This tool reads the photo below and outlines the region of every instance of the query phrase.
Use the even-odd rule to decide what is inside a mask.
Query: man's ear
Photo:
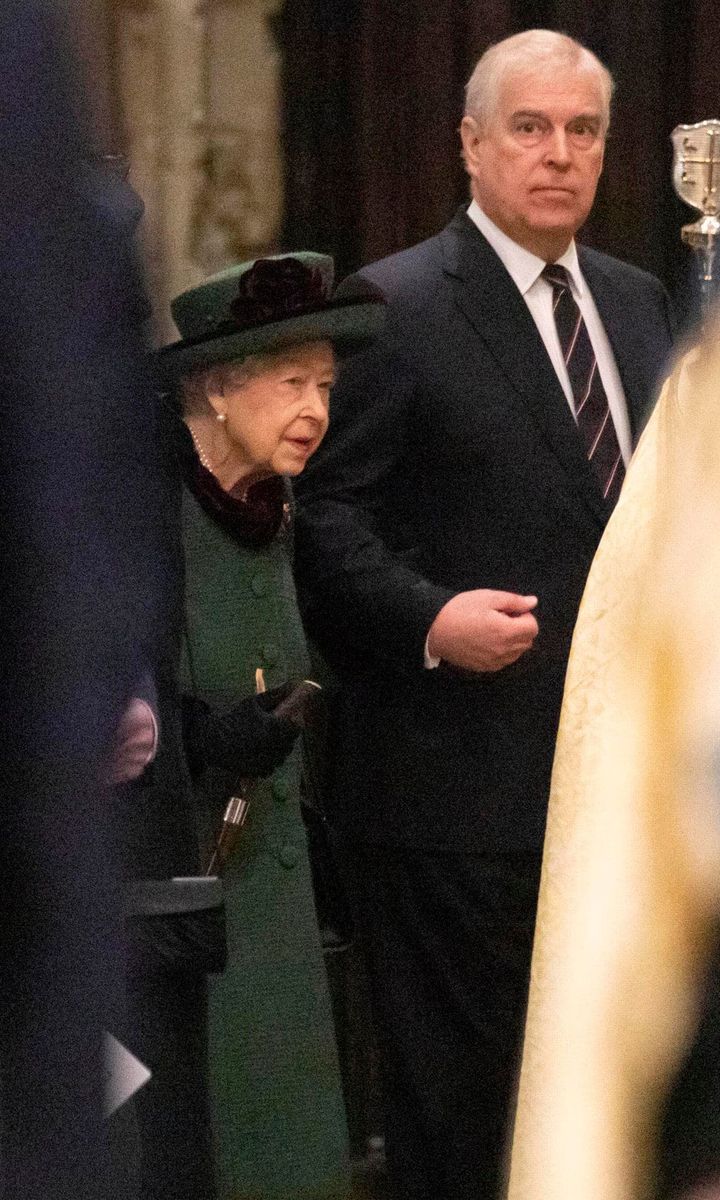
[[[476,118],[467,115],[462,118],[460,133],[462,145],[462,156],[469,174],[473,175],[477,169],[478,163],[478,151],[482,138],[479,123]]]

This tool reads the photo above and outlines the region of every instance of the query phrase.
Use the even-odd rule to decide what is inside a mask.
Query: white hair
[[[205,415],[213,410],[207,397],[212,393],[221,394],[226,390],[242,388],[251,380],[287,360],[299,346],[304,346],[324,339],[309,338],[297,343],[292,342],[277,348],[249,355],[244,358],[197,368],[180,380],[180,399],[183,416],[194,416]]]
[[[203,415],[212,410],[207,398],[210,393],[222,393],[227,389],[241,388],[252,379],[273,365],[279,355],[273,352],[247,356],[245,359],[226,363],[217,363],[207,367],[197,369],[181,380],[181,395],[182,411],[185,416],[194,416]]]
[[[609,124],[611,99],[614,89],[614,82],[610,73],[594,54],[577,41],[563,34],[543,29],[523,31],[493,45],[482,55],[475,67],[466,87],[465,115],[473,117],[481,124],[488,124],[496,113],[502,85],[507,75],[528,72],[554,77],[560,72],[592,71],[597,75],[602,104],[603,129],[606,133]]]

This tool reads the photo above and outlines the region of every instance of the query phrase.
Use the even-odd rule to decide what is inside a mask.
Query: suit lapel
[[[579,259],[582,272],[588,284],[608,337],[619,372],[628,407],[633,445],[637,442],[643,407],[649,398],[658,364],[656,359],[648,362],[647,342],[642,324],[632,320],[634,302],[632,294],[625,296],[624,281],[612,272],[611,265],[603,262],[584,247],[578,246]]]
[[[455,302],[474,330],[484,341],[514,390],[527,406],[540,433],[562,466],[569,484],[603,526],[610,513],[587,460],[569,406],[534,321],[516,285],[493,250],[465,213],[460,212],[442,234],[446,273],[453,278]]]

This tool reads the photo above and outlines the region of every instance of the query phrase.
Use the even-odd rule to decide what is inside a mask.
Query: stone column
[[[171,337],[173,328],[168,312],[170,297],[197,281],[199,273],[187,256],[187,229],[197,183],[198,129],[202,122],[202,72],[204,25],[196,0],[121,0],[115,12],[115,34],[118,72],[125,120],[127,152],[131,163],[131,181],[145,201],[144,243],[149,281],[155,308],[155,331],[161,341]]]
[[[276,243],[282,212],[280,138],[280,64],[269,21],[283,0],[118,0],[114,13],[117,62],[133,182],[146,203],[145,242],[149,278],[156,309],[155,332],[159,342],[175,336],[168,309],[171,297],[214,271],[272,249]]]

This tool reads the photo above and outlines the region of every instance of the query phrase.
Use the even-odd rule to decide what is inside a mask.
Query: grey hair
[[[478,61],[466,86],[465,115],[473,117],[482,125],[487,125],[496,113],[502,84],[507,76],[513,73],[530,72],[552,76],[561,71],[595,71],[601,92],[603,128],[606,133],[610,119],[610,106],[614,88],[614,81],[609,71],[594,54],[580,43],[564,34],[542,29],[534,29],[519,33],[491,46]]]
[[[181,407],[183,416],[197,416],[206,415],[210,409],[208,398],[209,393],[221,393],[230,388],[240,388],[282,358],[284,351],[246,356],[243,360],[216,364],[195,370],[181,381],[180,391]]]

